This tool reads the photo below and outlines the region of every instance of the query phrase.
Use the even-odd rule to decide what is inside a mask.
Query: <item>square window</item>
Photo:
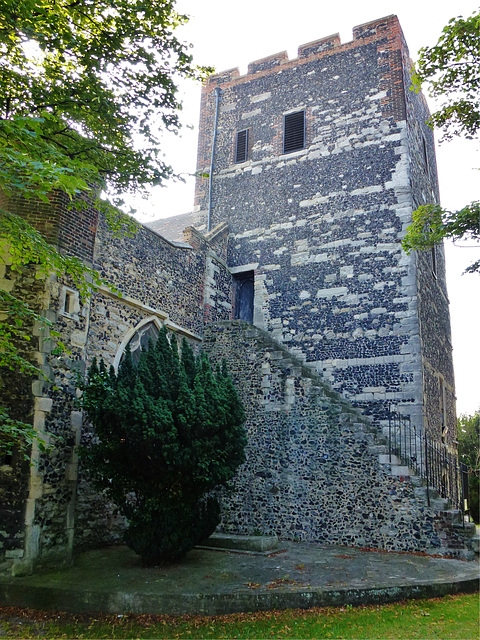
[[[299,112],[288,114],[284,116],[284,136],[283,153],[289,153],[305,148],[305,111],[299,111]]]
[[[79,313],[80,309],[80,302],[79,293],[76,291],[67,287],[62,287],[60,293],[59,306],[59,310],[60,314],[68,317],[72,317]]]

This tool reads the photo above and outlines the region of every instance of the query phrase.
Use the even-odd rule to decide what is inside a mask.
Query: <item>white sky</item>
[[[351,41],[354,26],[392,14],[398,15],[413,60],[420,47],[435,44],[443,28],[452,17],[462,15],[466,17],[479,7],[480,1],[460,0],[456,2],[424,0],[347,0],[325,3],[320,0],[246,0],[236,4],[222,0],[177,0],[177,11],[190,15],[190,23],[177,31],[179,38],[192,44],[193,60],[198,64],[214,66],[217,72],[238,66],[241,74],[246,73],[249,62],[286,50],[290,59],[297,58],[297,46],[338,32],[343,43]],[[480,254],[480,249],[457,248],[450,245],[447,249],[447,275],[452,325],[458,413],[473,413],[480,404],[480,275],[462,275],[464,268]],[[442,204],[449,209],[457,209],[469,201],[480,198],[478,186],[480,174],[474,167],[480,167],[479,142],[455,141],[436,146]],[[182,117],[184,127],[181,135],[165,141],[165,158],[178,174],[194,174],[195,168],[200,96],[200,85],[186,82],[182,87],[181,97],[184,107]],[[136,203],[137,209],[146,215],[138,217],[144,222],[191,211],[193,204],[194,180],[190,178],[184,183],[170,183],[153,191],[149,200]]]

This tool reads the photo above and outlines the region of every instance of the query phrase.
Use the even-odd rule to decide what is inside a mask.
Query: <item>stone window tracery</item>
[[[128,345],[131,352],[133,364],[137,365],[139,361],[141,351],[146,349],[150,340],[155,343],[158,338],[159,332],[159,328],[153,320],[145,324],[144,324],[137,329],[126,345],[120,360],[120,364],[122,362],[125,356],[125,351]]]

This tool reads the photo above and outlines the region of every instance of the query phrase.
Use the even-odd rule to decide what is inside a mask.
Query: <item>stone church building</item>
[[[282,53],[251,63],[243,77],[236,68],[210,77],[202,92],[195,205],[193,213],[141,227],[134,236],[115,236],[93,206],[77,213],[60,194],[48,204],[9,202],[11,209],[26,217],[62,251],[78,256],[115,288],[101,287],[88,299],[82,299],[71,283],[60,278],[33,281],[29,273],[15,274],[0,264],[0,286],[27,298],[53,323],[68,351],[60,354],[55,343],[33,326],[32,354],[48,378],[11,385],[9,399],[55,447],[48,455],[33,447],[30,463],[13,453],[0,465],[0,568],[18,575],[52,563],[70,562],[73,551],[118,541],[123,527],[114,507],[93,491],[79,464],[75,447],[90,429],[76,402],[76,381],[96,356],[117,367],[127,344],[135,351],[164,326],[202,348],[215,360],[225,357],[247,411],[247,459],[223,498],[222,527],[225,532],[274,534],[290,539],[393,550],[465,555],[465,542],[454,521],[458,513],[436,494],[427,495],[420,475],[400,456],[386,452],[385,435],[394,414],[420,444],[425,434],[447,456],[455,457],[456,431],[454,379],[443,247],[406,256],[400,244],[415,207],[439,201],[433,135],[426,123],[429,114],[423,96],[410,91],[408,51],[397,17],[391,16],[353,28],[353,41],[342,44],[336,35],[300,46],[295,60]],[[437,491],[458,482],[440,469]],[[171,229],[185,229],[181,240],[169,238]]]

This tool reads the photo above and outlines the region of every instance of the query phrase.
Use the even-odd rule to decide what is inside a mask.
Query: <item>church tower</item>
[[[353,41],[341,44],[338,34],[299,47],[297,59],[289,60],[285,51],[251,63],[243,77],[236,68],[210,77],[202,92],[195,209],[208,219],[209,229],[224,221],[229,225],[228,263],[237,281],[235,314],[264,329],[324,377],[352,403],[380,423],[392,409],[410,417],[415,426],[448,445],[455,440],[455,403],[448,303],[443,247],[436,247],[432,252],[406,255],[400,242],[417,206],[439,201],[433,134],[427,124],[428,108],[422,95],[410,91],[411,62],[397,16],[390,16],[353,28]]]

